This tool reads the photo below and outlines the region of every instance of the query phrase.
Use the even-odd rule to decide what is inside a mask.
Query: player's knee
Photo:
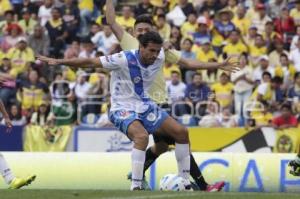
[[[178,129],[176,130],[179,131],[175,134],[177,135],[176,142],[182,144],[184,144],[189,143],[189,139],[188,132],[187,128],[182,126],[183,127],[181,127]]]
[[[133,141],[136,147],[142,150],[145,150],[147,147],[149,139],[149,135],[146,133],[139,133],[139,134],[134,136],[133,139]]]

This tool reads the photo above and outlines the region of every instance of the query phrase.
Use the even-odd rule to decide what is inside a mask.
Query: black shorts
[[[168,144],[169,145],[175,145],[175,141],[171,136],[165,135],[155,135],[155,133],[151,135],[153,135],[154,142],[157,143],[162,141]]]

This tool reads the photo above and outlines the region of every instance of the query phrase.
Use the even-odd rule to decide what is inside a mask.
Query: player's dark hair
[[[147,47],[149,43],[152,43],[161,45],[163,44],[163,40],[160,35],[156,32],[151,31],[149,32],[148,32],[144,34],[139,36],[138,39],[141,46],[146,47]]]
[[[154,26],[154,23],[151,16],[147,14],[142,14],[144,15],[139,15],[136,19],[134,26],[135,26],[140,23],[144,23],[148,24],[152,26]]]

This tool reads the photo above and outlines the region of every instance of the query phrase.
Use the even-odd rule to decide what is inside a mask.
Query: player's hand
[[[236,72],[240,70],[240,64],[238,60],[234,57],[229,57],[221,64],[223,65],[219,68],[225,71],[231,72],[235,73],[233,72]]]
[[[60,63],[58,59],[50,58],[45,56],[37,55],[36,58],[41,61],[44,62],[48,63],[50,65],[59,65]]]
[[[6,127],[7,127],[6,132],[6,133],[10,133],[12,129],[13,126],[11,121],[10,118],[4,118]]]

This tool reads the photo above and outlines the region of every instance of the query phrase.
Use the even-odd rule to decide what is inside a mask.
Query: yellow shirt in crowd
[[[12,10],[12,8],[11,4],[9,0],[1,0],[0,3],[0,16],[3,16],[6,11],[11,10]]]
[[[251,111],[251,116],[255,121],[256,126],[261,126],[270,124],[271,120],[272,122],[273,117],[272,113],[269,112],[265,113],[264,113],[260,111],[253,111],[252,113]]]
[[[15,47],[10,49],[9,50],[7,54],[7,58],[11,59],[12,64],[12,68],[17,70],[17,74],[24,72],[26,69],[27,63],[32,62],[34,62],[35,58],[34,56],[34,52],[31,48],[27,47],[26,49],[22,51]]]
[[[232,21],[235,26],[240,30],[242,35],[245,36],[248,34],[248,31],[251,25],[251,22],[248,18],[244,17],[243,19],[239,19],[239,18],[235,16]]]
[[[220,83],[216,83],[211,86],[212,91],[214,91],[216,96],[216,100],[219,102],[221,107],[228,107],[232,102],[232,94],[234,87],[234,86],[231,82],[228,83],[224,85]]]
[[[180,73],[181,75],[181,72],[178,65],[174,64],[171,64],[171,65],[167,63],[166,64],[163,69],[164,78],[166,79],[170,79],[171,77],[172,72],[175,71]]]
[[[217,59],[217,56],[214,50],[210,49],[207,53],[202,50],[204,49],[200,48],[194,53],[196,53],[196,57],[198,61],[199,60],[203,62],[207,62],[212,59]]]
[[[294,20],[295,24],[296,25],[300,25],[300,12],[297,8],[293,8],[292,10],[291,8],[290,15]]]
[[[193,24],[192,24],[189,22],[185,22],[181,27],[181,33],[183,37],[184,38],[193,36],[191,35],[196,32],[198,25],[197,23]]]
[[[294,77],[297,71],[294,65],[290,64],[288,67],[289,75],[289,80],[292,80],[293,82],[294,78]],[[275,67],[275,76],[280,76],[278,77],[284,78],[284,71],[282,66],[279,65]]]
[[[80,0],[79,5],[79,9],[82,10],[88,10],[92,12],[93,12],[94,8],[94,2],[90,0]]]
[[[125,17],[121,16],[117,16],[116,18],[116,22],[122,26],[127,28],[131,28],[134,27],[135,21],[136,20],[132,17],[128,18],[130,19],[125,19]]]
[[[236,44],[235,44],[229,42],[223,49],[223,53],[225,53],[230,56],[233,55],[239,55],[244,52],[248,52],[248,50],[246,46],[241,42],[239,42]]]
[[[166,23],[163,28],[159,29],[158,28],[158,32],[163,39],[164,40],[169,40],[170,38],[171,30],[171,26],[167,23]]]
[[[167,96],[166,89],[166,85],[163,73],[163,68],[161,68],[161,69],[157,74],[156,78],[152,85],[150,89],[149,94],[152,99],[158,103],[162,103],[166,102]],[[138,49],[139,45],[139,41],[127,32],[125,30],[122,38],[120,42],[120,45],[123,50],[127,50]],[[169,50],[165,51],[165,56],[166,62],[173,64],[175,64],[180,60],[181,54],[179,51],[173,50]]]
[[[263,55],[267,54],[267,48],[265,46],[261,47],[258,47],[254,45],[251,45],[250,48],[250,54],[252,57],[256,57],[257,58]]]

